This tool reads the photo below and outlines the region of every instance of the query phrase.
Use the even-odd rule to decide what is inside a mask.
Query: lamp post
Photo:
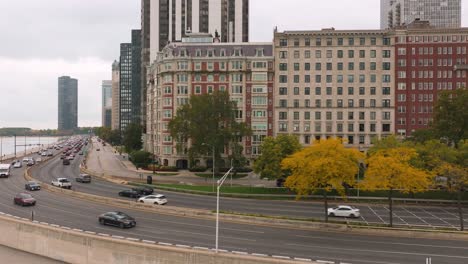
[[[219,234],[219,197],[220,189],[227,177],[231,172],[233,168],[232,165],[228,172],[220,179],[217,182],[217,196],[216,215],[216,231],[215,248],[215,252],[218,253],[218,244],[219,238],[218,240]]]

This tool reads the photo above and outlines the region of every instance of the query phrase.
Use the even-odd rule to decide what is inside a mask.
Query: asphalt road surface
[[[341,233],[303,230],[220,222],[220,248],[230,250],[273,255],[279,255],[351,263],[425,263],[426,257],[431,257],[434,263],[468,263],[468,242],[464,241],[439,240],[435,239],[419,239],[349,234],[345,232]],[[71,198],[61,194],[50,193],[43,190],[32,193],[38,201],[35,207],[23,207],[14,205],[12,199],[15,194],[24,190],[25,181],[23,177],[24,168],[13,170],[13,174],[10,178],[0,179],[0,211],[21,217],[29,218],[34,210],[35,220],[91,231],[170,243],[213,248],[215,240],[215,221],[209,220],[197,219],[122,209]],[[112,227],[99,225],[97,221],[97,215],[110,210],[118,210],[123,211],[135,217],[137,221],[137,227],[130,229],[120,229]],[[79,161],[74,161],[72,166],[64,168],[61,163],[55,162],[48,166],[50,175],[70,176],[66,171],[76,169]],[[95,181],[90,186],[100,185],[100,181]],[[45,174],[40,177],[50,177]],[[47,172],[42,170],[41,175]]]
[[[257,214],[275,216],[284,216],[296,218],[305,218],[324,219],[324,213],[323,204],[321,203],[307,201],[261,200],[247,199],[221,198],[220,207],[222,211],[230,211],[251,214]],[[395,205],[393,221],[395,225],[419,227],[439,227],[450,228],[456,230],[459,226],[459,220],[457,208],[448,206],[415,206]],[[133,199],[118,196],[118,192],[131,187],[112,183],[94,178],[91,184],[74,183],[74,179],[79,173],[79,167],[82,157],[78,155],[70,166],[64,166],[58,157],[48,163],[43,167],[35,171],[34,176],[40,180],[49,183],[56,177],[69,177],[73,182],[73,189],[81,192],[108,197],[130,200],[135,200]],[[173,206],[212,210],[216,210],[216,198],[212,196],[196,195],[164,191],[155,191],[164,194],[168,197],[168,204]],[[338,221],[358,222],[372,224],[389,224],[389,210],[387,206],[383,205],[371,205],[363,204],[358,206],[361,212],[362,217],[358,218],[332,218],[333,220]],[[468,210],[465,209],[464,222],[468,227]],[[333,202],[330,202],[329,206],[337,205]]]

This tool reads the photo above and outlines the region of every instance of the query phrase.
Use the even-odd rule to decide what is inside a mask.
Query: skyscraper
[[[396,27],[409,24],[417,19],[429,21],[431,25],[437,28],[456,28],[461,27],[461,0],[385,0],[381,0],[381,28],[383,29]]]
[[[58,78],[58,130],[72,130],[78,127],[77,117],[78,109],[78,80],[71,78],[68,76],[62,76]]]
[[[249,42],[249,0],[159,0],[159,4],[155,4],[144,6],[150,9],[150,39],[151,61],[155,60],[157,52],[162,50],[169,42],[180,41],[188,32],[201,33],[210,33],[214,35],[218,32],[222,42]]]
[[[111,127],[112,115],[112,81],[110,80],[103,80],[102,83],[102,126],[105,127]]]
[[[120,106],[119,128],[121,131],[125,130],[128,125],[132,123],[140,123],[141,119],[141,75],[141,30],[132,30],[132,43],[122,43],[120,49],[120,86],[119,97],[120,101],[119,108]]]
[[[111,112],[112,119],[111,126],[112,130],[118,130],[120,126],[120,72],[120,66],[119,62],[115,60],[112,65],[112,114]]]
[[[147,81],[146,77],[147,73],[147,68],[150,64],[150,12],[151,0],[141,0],[141,87],[141,124],[143,128],[143,132],[146,132],[146,104],[146,91]]]

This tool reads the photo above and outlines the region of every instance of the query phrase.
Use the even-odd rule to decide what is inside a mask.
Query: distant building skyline
[[[67,76],[62,76],[58,78],[58,130],[72,130],[78,128],[78,80]]]
[[[103,80],[102,83],[101,87],[102,91],[102,126],[105,127],[111,128],[112,120],[112,81],[110,80]]]
[[[141,91],[142,87],[141,80],[141,30],[132,30],[131,35],[131,43],[122,43],[120,53],[120,64],[119,105],[119,129],[123,132],[130,123],[140,123],[142,114],[141,111]]]
[[[438,28],[457,28],[461,27],[461,0],[420,0],[416,1],[412,0],[381,0],[381,20],[380,18],[381,29],[384,29],[406,25],[418,19],[430,22],[431,26]]]

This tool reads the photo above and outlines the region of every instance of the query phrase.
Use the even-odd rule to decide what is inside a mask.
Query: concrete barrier
[[[125,264],[129,263],[154,264],[177,264],[181,263],[196,264],[273,264],[285,264],[316,263],[309,259],[292,259],[288,257],[277,257],[258,254],[254,255],[246,252],[234,252],[224,251],[216,254],[212,249],[198,248],[182,245],[174,245],[165,243],[121,237],[113,237],[107,234],[97,234],[87,231],[77,230],[41,222],[32,222],[25,219],[17,219],[0,212],[0,244],[20,250],[29,252],[53,259],[70,263],[90,264],[105,263]]]

